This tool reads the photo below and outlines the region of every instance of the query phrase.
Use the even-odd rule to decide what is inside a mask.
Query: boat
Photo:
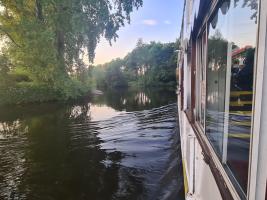
[[[178,82],[178,104],[179,122],[183,163],[185,195],[186,200],[235,200],[239,199],[254,200],[267,200],[266,188],[267,174],[267,33],[267,0],[185,0],[180,38],[180,47],[178,54],[177,74]]]

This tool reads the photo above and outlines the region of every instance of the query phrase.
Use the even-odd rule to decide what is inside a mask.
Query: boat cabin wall
[[[183,50],[178,67],[179,75],[179,108],[182,148],[185,170],[188,181],[189,195],[195,195],[200,199],[235,199],[266,200],[267,160],[266,154],[267,150],[267,102],[267,50],[266,34],[267,20],[267,1],[263,0],[216,1],[186,0],[184,17],[181,34],[181,42]],[[243,83],[239,82],[238,75],[249,62],[253,68]],[[209,115],[208,111],[221,111],[214,115]],[[212,196],[205,196],[207,192]],[[242,24],[247,24],[243,28]],[[219,41],[218,36],[222,36]]]

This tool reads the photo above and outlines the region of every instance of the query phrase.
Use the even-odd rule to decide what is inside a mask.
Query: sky
[[[179,37],[182,17],[183,5],[183,0],[143,0],[143,6],[136,11],[136,9],[131,15],[131,24],[128,24],[121,28],[118,32],[119,37],[115,43],[114,41],[111,47],[105,39],[101,39],[101,40],[96,49],[96,55],[95,59],[94,64],[102,64],[112,60],[113,59],[118,57],[122,58],[135,47],[138,39],[142,38],[144,42],[157,41],[165,43],[166,42],[173,42]]]

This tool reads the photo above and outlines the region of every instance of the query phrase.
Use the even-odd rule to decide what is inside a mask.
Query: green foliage
[[[221,32],[220,34],[219,30],[215,30],[215,31],[212,36],[209,37],[208,41],[209,45],[208,52],[208,61],[209,63],[213,63],[214,66],[219,66],[226,65],[227,61],[227,54],[228,42],[223,38]]]
[[[178,41],[174,43],[167,43],[165,44],[153,42],[146,44],[140,39],[139,39],[135,48],[123,59],[117,59],[103,65],[98,66],[94,68],[94,74],[98,74],[95,77],[96,85],[101,88],[102,86],[111,87],[142,86],[141,87],[147,86],[151,86],[155,87],[159,86],[163,86],[176,87],[176,81],[175,72],[177,64],[177,55],[175,51],[178,47],[179,43]]]
[[[53,100],[57,100],[59,97],[58,93],[52,89],[51,89],[45,85],[41,84],[25,83],[20,83],[22,84],[13,85],[9,85],[9,87],[0,87],[0,104],[16,104],[34,102],[44,102]]]
[[[125,57],[126,70],[135,76],[131,78],[142,86],[152,86],[167,85],[174,86],[176,81],[175,74],[177,56],[175,51],[178,47],[178,42],[174,43],[168,43],[164,44],[160,43],[152,42],[148,44],[144,44],[139,40],[137,45],[135,49]]]
[[[11,67],[11,62],[10,64],[9,60],[6,55],[2,54],[0,56],[0,76],[4,76],[3,77],[9,72]]]
[[[99,88],[106,88],[106,83],[105,79],[106,73],[106,69],[101,65],[97,65],[99,66],[93,67],[92,71],[92,75],[93,79],[94,87]]]
[[[12,85],[12,88],[17,87],[17,90],[23,89],[16,83],[21,82],[32,82],[32,85],[45,87],[50,91],[60,92],[60,98],[66,99],[76,97],[87,92],[90,88],[91,78],[89,75],[89,70],[84,61],[87,57],[88,63],[93,62],[95,55],[95,49],[101,37],[106,38],[110,43],[118,37],[117,32],[126,22],[130,23],[130,14],[134,8],[139,8],[142,4],[142,0],[135,0],[119,1],[107,0],[104,1],[90,0],[18,0],[14,1],[6,0],[0,0],[0,36],[2,48],[0,58],[0,78],[4,78],[0,81],[0,87],[9,90]],[[32,90],[29,85],[25,86]]]
[[[115,59],[110,62],[103,65],[99,65],[93,68],[93,75],[95,78],[96,86],[99,88],[121,88],[126,87],[128,86],[127,79],[127,78],[124,72],[123,73],[123,68],[124,64],[123,60],[119,59]]]

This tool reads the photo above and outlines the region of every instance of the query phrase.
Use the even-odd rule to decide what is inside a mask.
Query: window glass
[[[187,50],[187,74],[186,78],[187,76],[187,83],[186,81],[187,88],[187,92],[186,99],[187,105],[186,107],[189,111],[191,108],[191,71],[192,51],[191,42],[190,40]]]
[[[197,97],[197,120],[200,124],[203,129],[205,125],[205,115],[206,95],[206,72],[205,68],[206,62],[206,31],[204,31],[199,37],[197,41],[197,79],[196,83],[197,93],[196,99]]]
[[[223,2],[212,18],[208,26],[209,30],[208,36],[207,77],[206,116],[206,132],[207,136],[219,157],[229,173],[230,177],[237,182],[237,187],[245,194],[247,190],[249,159],[249,153],[251,133],[251,119],[252,109],[253,89],[254,63],[257,32],[257,18],[258,0],[229,0]]]
[[[207,94],[206,117],[206,130],[207,136],[211,142],[216,152],[220,158],[222,157],[223,147],[224,121],[225,99],[225,92],[227,60],[227,45],[228,43],[226,39],[227,37],[225,31],[227,28],[227,15],[223,13],[219,10],[215,15],[209,25],[208,44],[208,50],[207,77]]]
[[[251,1],[239,0],[241,1],[232,2],[229,11],[229,34],[228,41],[230,42],[231,52],[230,57],[231,67],[230,71],[231,75],[229,113],[229,122],[227,144],[227,164],[235,176],[243,190],[246,192],[248,179],[249,157],[249,153],[251,133],[251,118],[252,110],[253,88],[254,62],[256,42],[257,32],[257,12],[258,4],[257,0],[249,0]]]

